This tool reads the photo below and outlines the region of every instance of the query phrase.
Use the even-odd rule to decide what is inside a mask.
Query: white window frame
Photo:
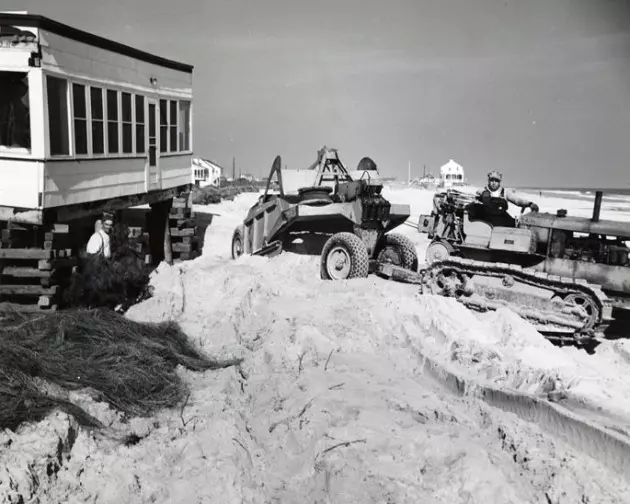
[[[106,159],[107,157],[108,138],[106,114],[106,95],[105,90],[107,89],[104,85],[92,83],[89,86],[89,109],[88,114],[90,118],[90,126],[89,131],[90,143],[89,147],[90,159]],[[101,119],[103,126],[103,153],[94,154],[92,123],[92,88],[99,89],[101,93],[102,119]]]
[[[29,108],[29,132],[31,144],[31,148],[15,147],[4,146],[0,145],[0,155],[5,155],[13,157],[17,157],[26,159],[33,157],[35,137],[34,136],[34,129],[32,123],[32,112],[34,101],[33,99],[35,96],[33,92],[34,90],[32,82],[33,80],[33,74],[28,67],[15,67],[17,68],[2,69],[4,72],[25,73],[27,77]],[[46,98],[41,99],[44,101],[44,110],[46,124],[48,121],[48,111]],[[47,95],[45,75],[44,73],[44,87],[43,94]],[[48,144],[48,138],[44,138],[44,145]],[[45,132],[45,136],[48,130],[46,127]],[[36,103],[40,103],[38,99]]]
[[[46,158],[58,160],[70,160],[74,159],[74,148],[73,113],[73,109],[71,97],[71,79],[65,75],[44,71],[43,75],[44,114],[45,120],[45,154]],[[52,154],[51,151],[50,125],[49,120],[49,111],[48,106],[49,102],[47,81],[48,77],[57,78],[66,82],[66,101],[68,112],[67,116],[68,128],[68,154]]]
[[[91,99],[88,97],[90,86],[84,81],[76,79],[68,79],[71,109],[70,111],[71,119],[71,141],[72,147],[71,154],[74,159],[88,159],[92,157],[91,132],[91,120],[90,122],[91,111],[89,108],[91,104]],[[87,154],[79,154],[76,152],[75,129],[74,102],[74,84],[83,86],[85,91],[84,95],[86,111],[86,128]]]

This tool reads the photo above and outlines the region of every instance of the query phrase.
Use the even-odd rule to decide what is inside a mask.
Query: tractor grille
[[[375,196],[362,199],[362,220],[365,222],[388,220],[389,218],[391,206],[390,202],[379,196]]]

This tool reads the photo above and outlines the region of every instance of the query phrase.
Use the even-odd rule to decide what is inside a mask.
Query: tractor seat
[[[493,226],[487,222],[478,218],[474,220],[471,219],[468,212],[464,212],[464,216],[463,229],[465,237],[466,237],[464,243],[467,244],[477,246],[488,247],[492,236]]]
[[[483,203],[475,202],[471,202],[466,206],[466,210],[469,216],[469,221],[474,222],[480,221],[489,225],[494,228],[499,227],[516,228],[516,221],[508,212],[500,213],[487,212],[487,208]]]

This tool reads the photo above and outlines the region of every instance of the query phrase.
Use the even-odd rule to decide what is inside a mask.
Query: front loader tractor
[[[320,253],[320,272],[323,279],[337,280],[366,277],[380,263],[389,263],[410,271],[417,271],[418,261],[415,246],[406,236],[389,232],[405,222],[410,214],[409,205],[392,204],[381,195],[383,185],[375,169],[352,173],[348,171],[338,156],[337,150],[324,147],[318,151],[317,161],[306,170],[283,170],[280,155],[274,160],[265,191],[248,212],[242,224],[234,230],[232,242],[232,257],[236,258],[242,254],[271,256],[288,249],[306,253]]]

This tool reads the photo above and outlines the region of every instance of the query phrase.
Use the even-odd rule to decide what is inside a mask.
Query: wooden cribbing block
[[[57,294],[59,286],[54,286],[46,287],[39,285],[10,285],[0,284],[0,295],[47,295],[52,296]]]
[[[188,244],[198,244],[199,242],[199,237],[197,236],[188,236],[186,237],[182,237],[181,239],[181,243]]]
[[[56,272],[51,270],[41,270],[37,268],[32,267],[28,267],[6,266],[3,269],[0,265],[0,274],[5,276],[9,276],[19,278],[49,278]]]
[[[170,212],[170,216],[171,220],[176,219],[183,219],[192,217],[193,215],[192,209],[188,208],[172,208]]]
[[[53,228],[53,232],[56,233],[69,233],[69,224],[54,223]]]
[[[177,229],[191,228],[195,227],[196,223],[195,219],[191,218],[187,218],[189,219],[178,219],[174,223],[172,219],[171,221],[171,229],[176,226]]]
[[[28,313],[48,311],[56,311],[58,307],[57,305],[53,305],[46,307],[37,305],[33,305],[5,302],[0,302],[0,313],[3,311],[15,311],[24,313]]]
[[[192,251],[193,247],[193,244],[187,243],[189,244],[183,243],[174,243],[173,242],[172,247],[173,252],[188,252]]]
[[[54,257],[54,252],[50,250],[46,250],[33,248],[20,248],[8,249],[2,248],[4,249],[0,249],[0,259],[50,259]]]
[[[173,198],[172,208],[177,209],[184,208],[188,208],[188,199],[186,198]]]
[[[40,260],[38,263],[38,269],[43,270],[50,270],[66,268],[72,268],[78,264],[77,258],[71,258],[60,259],[56,259]]]
[[[192,236],[196,234],[198,230],[199,229],[195,226],[196,227],[178,228],[174,227],[170,229],[171,235],[173,237],[177,237]]]

